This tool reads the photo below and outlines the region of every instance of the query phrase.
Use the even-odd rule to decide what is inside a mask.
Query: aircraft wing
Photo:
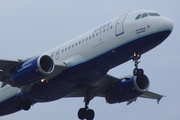
[[[2,81],[3,82],[1,86],[2,87],[3,87],[8,84],[9,84],[9,76],[10,76],[12,71],[17,69],[18,66],[33,58],[36,58],[34,57],[30,57],[32,58],[28,58],[24,60],[19,60],[15,61],[11,60],[6,60],[0,59],[0,81]],[[64,63],[57,63],[55,64],[54,65],[54,69],[51,74],[49,74],[46,78],[46,80],[48,80],[56,76],[61,72],[63,71],[66,66]],[[29,86],[28,84],[27,86]]]
[[[133,75],[129,75],[122,78],[117,78],[108,74],[105,75],[105,76],[98,81],[86,88],[89,89],[88,96],[90,100],[97,96],[101,97],[105,97],[106,92],[107,94],[108,88],[109,86],[113,84],[118,82],[119,81],[130,78]],[[148,91],[143,94],[144,95],[138,96],[144,98],[156,99],[157,101],[158,104],[160,100],[160,99],[165,96],[156,93],[150,92],[152,91]],[[67,96],[68,97],[85,97],[86,94],[85,89],[82,89],[74,93]],[[127,105],[128,105],[137,100],[137,98],[134,98],[134,99],[127,101]]]
[[[120,79],[119,79],[108,74],[105,75],[105,76],[93,84],[88,87],[90,90],[91,88],[90,96],[92,96],[92,100],[95,96],[100,96],[104,97],[104,95],[106,91],[108,86],[116,82],[122,80]],[[84,97],[85,95],[85,90],[83,89],[80,90],[67,96],[68,97]]]
[[[6,70],[19,63],[19,61],[7,60],[0,59],[0,69],[2,70]]]

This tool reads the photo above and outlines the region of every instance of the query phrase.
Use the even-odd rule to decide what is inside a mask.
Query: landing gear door
[[[123,15],[119,17],[116,24],[116,36],[118,36],[124,33],[124,28],[123,27],[124,21],[126,17],[126,15]]]

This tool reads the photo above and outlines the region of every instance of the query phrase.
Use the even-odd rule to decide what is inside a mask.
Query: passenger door
[[[116,36],[118,36],[124,33],[124,28],[123,27],[124,21],[126,17],[126,15],[123,15],[119,17],[116,24],[116,30],[115,28],[116,32]]]

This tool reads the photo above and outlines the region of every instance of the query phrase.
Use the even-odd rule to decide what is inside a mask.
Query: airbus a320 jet
[[[173,24],[170,19],[160,15],[156,12],[151,10],[140,10],[127,13],[101,25],[79,36],[40,55],[21,60],[0,60],[0,79],[1,83],[0,94],[0,114],[1,116],[13,113],[22,110],[29,110],[31,106],[37,103],[48,102],[69,97],[84,97],[85,106],[79,109],[78,114],[79,119],[83,119],[92,120],[95,115],[94,111],[88,107],[90,100],[97,96],[105,98],[106,102],[111,104],[115,103],[119,103],[127,101],[128,105],[140,97],[155,99],[159,102],[163,95],[148,91],[149,85],[149,78],[144,74],[144,70],[138,67],[140,56],[160,44],[169,36],[173,29]],[[133,74],[120,78],[109,75],[107,72],[111,69],[128,61],[133,60],[134,67]]]

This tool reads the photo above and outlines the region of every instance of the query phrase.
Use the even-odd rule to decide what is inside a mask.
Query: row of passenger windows
[[[110,29],[114,28],[112,27],[114,26],[110,26],[110,28],[108,27],[102,31],[98,32],[97,33],[92,35],[92,36],[87,37],[84,39],[80,41],[75,43],[76,44],[72,44],[72,46],[67,47],[61,50],[63,51],[61,51],[62,53],[68,50],[69,49],[73,48],[79,44],[80,46],[80,44],[85,42],[86,41],[90,40],[90,39],[95,37],[96,36],[101,35],[99,34],[104,33]]]
[[[134,19],[137,20],[141,18],[143,18],[149,16],[161,16],[157,13],[145,13],[141,14],[137,15],[138,16]]]

